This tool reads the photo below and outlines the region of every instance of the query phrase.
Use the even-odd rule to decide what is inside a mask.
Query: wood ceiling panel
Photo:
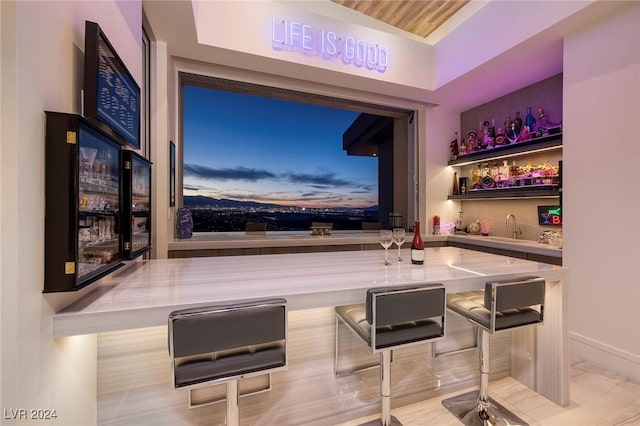
[[[353,0],[332,0],[333,2],[352,9],[400,29],[420,36],[425,37],[434,31],[461,8],[467,4],[470,0]]]

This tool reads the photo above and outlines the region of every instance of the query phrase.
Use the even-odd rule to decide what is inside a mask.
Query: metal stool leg
[[[479,347],[479,359],[480,381],[479,391],[473,391],[443,400],[442,404],[464,424],[468,426],[528,426],[528,424],[500,404],[488,396],[489,376],[489,355],[490,333],[484,330],[480,330]]]
[[[380,366],[380,384],[381,406],[381,418],[365,423],[360,426],[371,426],[375,425],[390,426],[402,426],[402,423],[395,417],[391,415],[391,366],[392,350],[380,352]]]
[[[239,395],[238,390],[238,380],[233,380],[226,383],[226,393],[227,415],[227,426],[239,426],[239,416],[238,399]]]
[[[391,424],[391,399],[390,401],[391,387],[390,366],[391,351],[385,351],[380,354],[381,359],[380,382],[381,408],[381,420],[383,426],[387,426]]]

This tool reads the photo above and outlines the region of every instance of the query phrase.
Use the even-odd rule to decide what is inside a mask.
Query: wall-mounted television
[[[122,144],[126,144],[135,149],[140,149],[140,88],[97,23],[86,21],[85,26],[84,94],[84,117],[90,121]]]

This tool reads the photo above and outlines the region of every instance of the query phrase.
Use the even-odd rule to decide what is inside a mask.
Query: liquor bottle
[[[456,160],[459,155],[460,155],[459,146],[459,141],[458,132],[455,132],[454,137],[454,139],[450,142],[451,160]]]
[[[504,131],[506,139],[504,142],[506,144],[510,144],[513,139],[515,135],[513,133],[513,127],[514,129],[513,121],[510,116],[509,116],[506,122],[505,120],[505,126]]]
[[[459,195],[459,190],[457,172],[454,172],[453,184],[452,189],[452,195]]]
[[[436,215],[436,216],[433,217],[433,235],[440,235],[440,217]]]
[[[530,133],[534,133],[534,127],[536,123],[536,119],[533,116],[531,112],[531,107],[527,107],[527,115],[525,116],[524,125],[528,126],[529,130]]]
[[[513,121],[515,133],[516,135],[520,135],[522,128],[523,122],[521,118],[520,117],[520,112],[518,111],[515,112],[516,116]]]
[[[466,232],[464,221],[464,214],[461,210],[459,213],[459,217],[455,224],[454,233],[457,232]]]
[[[416,264],[421,265],[424,263],[424,246],[423,241],[420,234],[420,222],[415,220],[415,230],[414,237],[412,241],[411,252],[411,260],[412,264]]]
[[[481,182],[483,175],[482,173],[481,164],[479,163],[477,168],[472,171],[472,182],[473,184],[472,189],[479,189],[481,186]]]
[[[503,160],[503,166],[499,167],[499,173],[498,178],[497,180],[501,182],[508,181],[510,177],[510,171],[511,169],[509,165],[507,160]],[[501,186],[509,186],[504,184]]]
[[[538,107],[539,120],[538,118],[539,127],[546,129],[549,127],[549,121],[545,114],[544,110],[542,107]]]
[[[467,153],[467,148],[466,143],[464,139],[461,139],[459,147],[459,155],[466,155]]]

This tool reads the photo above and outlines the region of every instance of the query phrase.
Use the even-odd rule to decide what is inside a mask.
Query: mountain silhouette
[[[288,208],[293,206],[288,206],[276,204],[261,203],[252,201],[240,201],[229,199],[217,199],[212,197],[202,196],[184,196],[184,207],[216,207],[239,208]],[[363,209],[367,211],[377,211],[379,206],[375,205]]]
[[[260,207],[267,208],[285,208],[286,206],[275,204],[270,204],[248,201],[240,201],[228,199],[220,199],[204,196],[184,196],[184,206],[219,207],[256,208]]]

